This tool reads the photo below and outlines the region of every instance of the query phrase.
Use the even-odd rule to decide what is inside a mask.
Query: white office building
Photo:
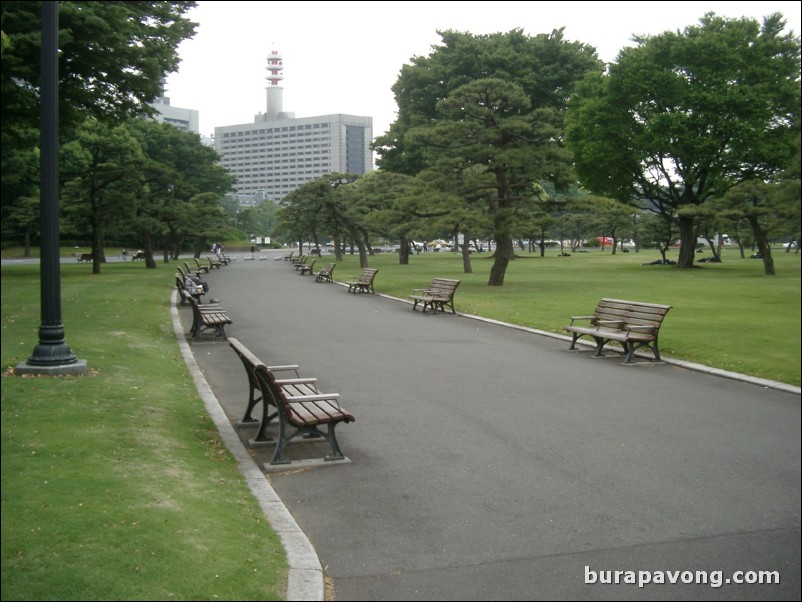
[[[263,190],[269,198],[279,203],[289,192],[305,183],[331,173],[365,174],[373,169],[373,156],[370,147],[372,140],[372,117],[338,114],[299,118],[283,110],[283,90],[281,86],[283,64],[281,55],[273,49],[268,60],[267,112],[255,115],[253,123],[215,127],[215,148],[221,159],[222,166],[236,178],[235,193],[251,195]]]
[[[170,98],[165,95],[165,79],[161,79],[162,95],[150,105],[159,112],[152,118],[156,121],[173,125],[184,131],[190,132],[199,133],[199,111],[185,108],[175,107],[170,104]]]

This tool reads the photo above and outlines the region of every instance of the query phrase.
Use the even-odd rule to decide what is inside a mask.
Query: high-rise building
[[[165,78],[161,78],[161,84],[162,94],[150,105],[159,112],[153,119],[159,122],[168,123],[177,127],[182,130],[190,132],[199,133],[199,111],[190,109],[175,107],[170,105],[170,98],[165,95]]]
[[[283,66],[282,56],[273,49],[267,63],[267,112],[255,115],[253,123],[215,127],[215,147],[223,166],[236,178],[235,193],[252,194],[264,190],[269,198],[278,202],[290,192],[305,183],[331,173],[365,174],[373,169],[373,156],[370,147],[372,140],[372,117],[338,114],[298,118],[293,113],[283,112],[283,89],[281,85]]]

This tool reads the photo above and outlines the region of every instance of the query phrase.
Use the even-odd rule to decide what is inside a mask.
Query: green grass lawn
[[[92,369],[87,377],[13,377],[13,367],[29,358],[38,340],[40,314],[39,265],[15,265],[2,267],[2,400],[2,600],[199,599],[242,600],[281,599],[286,585],[286,562],[281,544],[268,525],[207,415],[177,347],[168,309],[174,284],[172,264],[147,271],[142,263],[107,263],[96,276],[88,265],[69,262],[61,266],[62,317],[68,346]],[[571,315],[588,315],[602,296],[673,305],[661,328],[661,352],[667,356],[800,386],[800,255],[775,251],[777,276],[766,277],[760,260],[743,259],[728,249],[721,264],[701,264],[698,269],[681,271],[668,266],[641,266],[658,257],[653,251],[613,255],[596,251],[558,258],[555,250],[544,256],[523,256],[510,264],[503,287],[486,286],[492,259],[486,254],[472,255],[473,274],[463,274],[461,257],[450,252],[412,256],[410,265],[401,266],[395,253],[370,257],[370,265],[380,270],[374,283],[377,291],[407,300],[413,288],[424,287],[436,276],[463,280],[455,298],[458,311],[561,334]],[[346,256],[333,273],[341,282],[360,272],[357,256]]]
[[[726,249],[721,264],[705,263],[692,270],[678,270],[671,266],[643,265],[660,257],[653,251],[611,254],[597,250],[560,257],[556,251],[547,251],[546,256],[522,254],[509,265],[503,287],[487,287],[492,258],[487,253],[471,255],[473,274],[464,274],[461,256],[454,253],[427,253],[411,257],[409,266],[399,265],[396,254],[378,255],[370,258],[370,266],[381,269],[374,283],[376,291],[408,300],[412,288],[425,287],[434,276],[462,280],[455,297],[457,311],[560,334],[572,315],[590,315],[601,297],[609,297],[672,305],[660,331],[661,355],[795,385],[800,386],[800,255],[776,249],[773,253],[777,275],[765,277],[761,260],[741,259],[737,250]],[[358,257],[349,255],[335,269],[335,279],[344,280],[359,273]]]
[[[2,359],[5,367],[2,385],[2,600],[280,600],[287,584],[284,550],[219,439],[180,354],[170,321],[169,299],[175,283],[170,269],[146,270],[142,263],[104,264],[101,275],[92,277],[90,265],[63,264],[61,290],[66,341],[75,355],[87,362],[92,374],[82,377],[13,377],[12,368],[29,357],[38,341],[40,314],[38,264],[2,268]]]

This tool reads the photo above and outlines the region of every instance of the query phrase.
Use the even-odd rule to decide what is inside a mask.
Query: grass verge
[[[461,256],[453,253],[427,253],[412,257],[408,266],[399,265],[396,254],[378,255],[370,258],[370,267],[379,268],[374,284],[377,292],[408,299],[412,288],[425,287],[435,276],[462,280],[455,297],[457,311],[560,334],[571,316],[591,314],[600,298],[607,297],[672,305],[659,333],[661,355],[797,386],[801,385],[800,290],[800,255],[774,250],[776,276],[764,276],[761,260],[741,259],[737,251],[727,249],[720,264],[704,263],[691,270],[679,270],[665,265],[642,265],[660,257],[653,251],[611,254],[594,251],[561,258],[554,250],[544,256],[523,254],[509,264],[503,287],[487,287],[492,258],[487,254],[472,254],[472,273],[464,274]],[[335,279],[342,281],[359,274],[358,257],[349,255],[335,268]]]
[[[92,276],[86,265],[62,265],[61,295],[67,343],[76,356],[87,362],[92,374],[84,377],[11,377],[13,367],[27,359],[38,341],[39,315],[39,265],[2,268],[2,360],[6,368],[2,382],[2,600],[131,600],[200,599],[245,600],[282,599],[286,583],[286,562],[280,541],[269,526],[207,415],[177,347],[169,316],[169,301],[173,280],[166,270],[144,270],[141,264],[104,264],[102,275]]]

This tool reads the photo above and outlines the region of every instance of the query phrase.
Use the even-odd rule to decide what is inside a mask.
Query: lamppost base
[[[51,365],[38,365],[30,364],[26,362],[18,364],[15,368],[14,373],[16,375],[62,376],[82,376],[86,374],[87,368],[87,364],[86,360],[77,360],[69,364]]]

